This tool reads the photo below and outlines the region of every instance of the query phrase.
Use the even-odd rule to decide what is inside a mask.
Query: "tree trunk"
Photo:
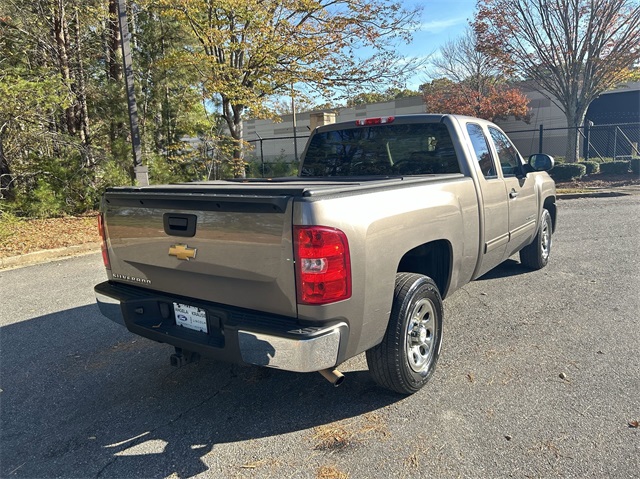
[[[567,163],[574,163],[580,161],[580,140],[581,136],[579,133],[580,129],[583,125],[584,120],[586,113],[586,108],[576,108],[574,109],[567,109],[566,117],[567,119],[567,138],[566,157],[565,159]]]
[[[65,85],[71,88],[72,83],[71,72],[69,64],[68,49],[69,47],[64,0],[58,0],[55,7],[54,24],[54,32],[59,68],[61,76]],[[70,134],[74,134],[76,131],[73,105],[66,109],[62,118],[63,128],[67,130]]]
[[[74,12],[74,31],[76,47],[76,86],[78,106],[76,114],[76,118],[80,133],[83,149],[83,158],[85,165],[89,167],[93,165],[93,160],[91,150],[91,140],[89,128],[89,115],[86,95],[85,74],[83,59],[83,51],[81,42],[80,27],[77,6]]]
[[[246,175],[245,167],[243,157],[243,141],[242,120],[234,121],[234,126],[231,132],[231,135],[234,141],[233,155],[231,167],[234,178],[244,178]]]
[[[113,152],[116,141],[125,136],[124,130],[125,126],[124,122],[113,117],[120,118],[120,109],[125,100],[121,95],[123,84],[123,67],[122,62],[121,39],[119,25],[118,4],[118,0],[108,0],[108,15],[106,27],[106,42],[105,42],[107,66],[107,77],[110,83],[117,86],[111,90],[113,96],[110,100],[115,104],[111,113],[112,118],[110,122],[109,136],[112,150]]]
[[[3,131],[0,131],[0,199],[9,199],[12,197],[13,181],[11,173],[8,162],[4,154],[3,141]]]
[[[244,178],[246,174],[243,158],[243,143],[242,112],[244,109],[244,105],[232,105],[230,101],[223,96],[222,99],[223,115],[228,127],[232,138],[234,142],[233,152],[231,166],[232,172],[235,178]]]
[[[163,121],[162,108],[162,102],[158,100],[155,100],[153,121],[154,123],[154,130],[153,130],[155,153],[162,153],[165,148],[166,144],[164,133]],[[166,154],[166,150],[164,153]]]
[[[123,78],[122,75],[121,40],[118,22],[118,0],[109,0],[108,33],[107,47],[108,53],[108,72],[110,80],[117,82],[121,82]]]

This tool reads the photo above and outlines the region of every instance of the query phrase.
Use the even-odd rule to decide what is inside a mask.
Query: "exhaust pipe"
[[[326,379],[336,387],[340,386],[343,382],[345,378],[341,372],[336,369],[324,369],[324,370],[317,371]]]

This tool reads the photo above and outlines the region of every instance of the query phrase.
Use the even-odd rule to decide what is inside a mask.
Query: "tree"
[[[525,121],[529,120],[528,98],[517,88],[512,88],[504,83],[485,84],[481,89],[476,88],[472,81],[457,83],[447,79],[438,79],[421,86],[427,111],[435,113],[447,113],[465,115],[482,118],[492,121],[502,120],[511,116]]]
[[[363,92],[347,99],[346,104],[347,107],[353,107],[359,105],[364,105],[372,103],[393,101],[394,100],[411,96],[419,96],[421,92],[397,87],[391,87],[382,92],[375,91],[371,92]]]
[[[304,83],[306,87],[325,94],[335,88],[342,88],[356,84],[363,88],[376,84],[401,80],[417,64],[400,58],[394,48],[398,41],[407,40],[418,19],[416,10],[406,10],[399,5],[382,0],[203,0],[152,0],[165,14],[172,15],[188,25],[196,43],[186,50],[183,60],[200,71],[205,95],[219,102],[222,115],[237,146],[234,156],[234,171],[238,175],[244,170],[241,156],[242,120],[246,112],[257,118],[274,116],[268,105],[268,98],[279,95],[288,95],[296,82]],[[353,52],[365,46],[372,55],[361,59]]]
[[[465,83],[481,92],[485,86],[504,82],[505,78],[503,65],[494,58],[479,50],[478,37],[470,27],[457,39],[447,41],[439,50],[439,55],[434,56],[431,61],[433,67],[432,78],[445,78],[459,84]]]
[[[174,59],[189,40],[184,28],[173,19],[158,15],[157,12],[133,9],[131,17],[135,20],[136,29],[135,40],[135,68],[138,73],[137,84],[140,88],[139,99],[139,116],[143,150],[144,155],[160,153],[171,161],[180,162],[180,152],[186,151],[182,139],[187,136],[198,136],[209,129],[201,91],[197,86],[199,81],[196,72],[180,61]]]
[[[474,26],[480,42],[481,50],[502,62],[523,79],[532,79],[531,86],[545,94],[561,108],[566,116],[568,127],[567,161],[574,162],[579,158],[579,146],[578,129],[583,123],[590,103],[603,92],[625,81],[630,69],[640,56],[640,3],[635,0],[479,0]]]
[[[60,75],[59,57],[56,47],[55,30],[49,20],[59,23],[59,18],[51,11],[51,17],[32,15],[26,18],[19,16],[22,5],[8,3],[0,16],[0,115],[0,199],[15,199],[16,185],[27,182],[34,184],[44,176],[38,164],[29,167],[31,158],[41,159],[58,153],[67,143],[63,137],[67,132],[67,123],[69,119],[73,121],[72,98],[67,80]],[[43,39],[40,32],[48,30],[53,37]],[[33,7],[37,13],[39,5]]]
[[[270,101],[268,108],[274,113],[279,116],[285,115],[293,113],[293,108],[295,107],[296,112],[308,111],[318,108],[313,100],[314,99],[296,95],[293,102],[291,97],[284,96],[275,98]]]
[[[461,37],[447,42],[440,48],[439,55],[432,58],[433,74],[437,79],[421,86],[427,111],[460,114],[478,117],[493,121],[504,119],[510,116],[527,121],[529,120],[528,98],[518,89],[509,85],[505,77],[502,65],[489,55],[478,50],[478,38],[472,29],[468,29]]]

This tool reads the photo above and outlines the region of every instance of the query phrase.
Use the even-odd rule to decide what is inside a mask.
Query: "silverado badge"
[[[197,251],[197,248],[190,248],[185,244],[175,244],[169,247],[169,255],[177,257],[177,259],[182,260],[186,260],[195,259]]]

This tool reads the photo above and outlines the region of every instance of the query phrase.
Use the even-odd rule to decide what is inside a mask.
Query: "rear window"
[[[306,153],[300,175],[305,176],[335,177],[340,176],[379,176],[460,173],[460,168],[450,134],[446,126],[441,123],[422,123],[420,124],[390,124],[323,132],[313,136]]]

